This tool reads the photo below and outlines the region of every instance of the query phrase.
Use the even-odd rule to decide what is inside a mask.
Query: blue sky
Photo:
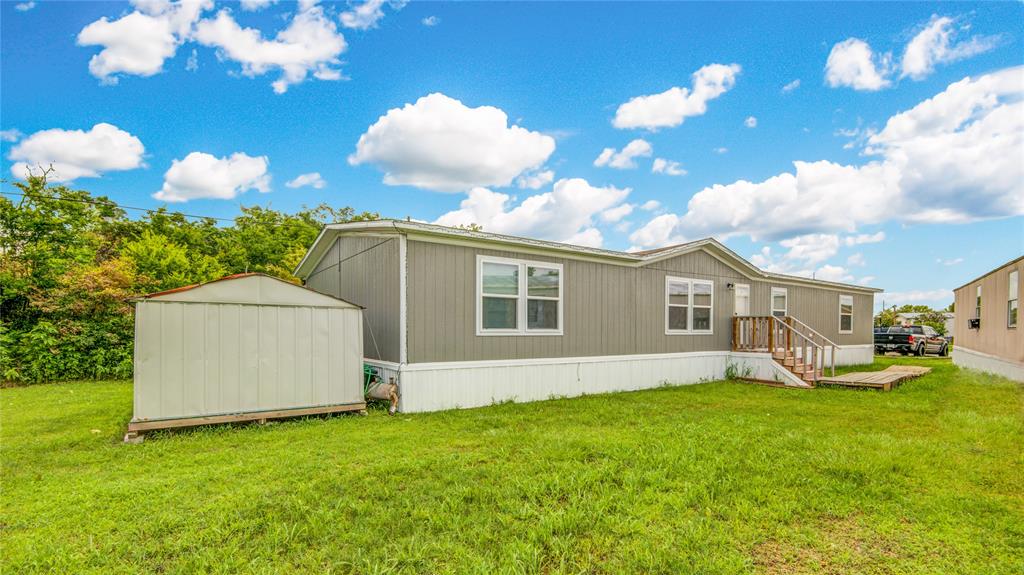
[[[3,172],[10,179],[21,163],[53,162],[73,185],[136,207],[168,206],[188,213],[232,217],[243,204],[290,210],[320,202],[429,221],[482,224],[485,230],[622,249],[647,248],[713,234],[766,269],[885,287],[887,302],[947,305],[953,288],[1024,252],[1024,71],[1021,4],[898,4],[436,3],[207,3],[184,6],[162,2],[2,2],[0,90]]]

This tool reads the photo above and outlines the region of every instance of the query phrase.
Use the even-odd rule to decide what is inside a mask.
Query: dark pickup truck
[[[880,328],[874,332],[874,338],[875,354],[882,354],[892,351],[897,352],[903,355],[912,354],[920,356],[929,353],[935,353],[941,356],[947,356],[949,348],[949,342],[937,333],[931,326],[913,325],[911,326]]]

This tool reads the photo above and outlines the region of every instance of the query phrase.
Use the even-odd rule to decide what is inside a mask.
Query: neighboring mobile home
[[[986,274],[954,290],[955,294],[955,307],[959,323],[953,349],[953,362],[960,366],[998,374],[1019,381],[1024,381],[1024,337],[1019,326],[1019,297],[1024,279],[1024,256],[1021,256]]]
[[[872,311],[877,289],[763,272],[712,238],[646,252],[627,253],[405,221],[386,220],[327,225],[294,272],[310,288],[363,306],[366,360],[400,381],[403,411],[421,411],[485,405],[502,400],[523,401],[721,379],[730,365],[749,376],[803,386],[801,378],[780,367],[768,352],[741,353],[735,349],[753,349],[750,343],[771,338],[764,326],[786,319],[794,328],[804,323],[822,345],[814,355],[817,366],[836,364],[870,363],[873,358]],[[760,321],[733,322],[739,317],[760,316]]]

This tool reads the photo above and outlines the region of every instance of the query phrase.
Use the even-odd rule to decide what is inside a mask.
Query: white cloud
[[[642,139],[634,139],[625,146],[622,150],[617,152],[614,148],[605,148],[593,163],[594,166],[606,166],[618,169],[632,169],[638,167],[634,159],[638,157],[650,157],[654,148],[646,141]]]
[[[864,91],[875,91],[889,86],[891,82],[887,79],[891,66],[891,58],[888,54],[876,56],[869,45],[862,40],[855,38],[850,38],[833,46],[826,63],[826,81],[830,87],[845,86]]]
[[[551,170],[541,170],[523,174],[516,178],[516,185],[521,189],[539,189],[554,181],[555,172]]]
[[[424,26],[431,27],[435,26],[440,23],[440,18],[436,16],[432,15],[422,19],[421,22]]]
[[[867,285],[873,282],[876,278],[875,276],[869,276],[864,276],[857,280],[857,283],[861,285]]]
[[[616,128],[645,128],[650,130],[681,125],[687,117],[703,115],[707,109],[707,102],[718,97],[732,88],[741,69],[739,65],[710,64],[694,72],[692,88],[673,87],[662,93],[635,97],[618,107],[613,123]]]
[[[657,200],[652,199],[645,202],[641,204],[640,209],[646,211],[653,211],[658,209],[661,207],[661,203]]]
[[[886,237],[885,231],[880,231],[873,234],[859,234],[845,237],[843,241],[844,245],[849,246],[853,246],[866,244],[877,243],[884,241]]]
[[[784,93],[789,93],[795,90],[800,87],[801,83],[801,79],[795,79],[782,87],[781,91]]]
[[[15,142],[20,139],[24,135],[17,129],[8,129],[0,131],[0,141],[7,142]]]
[[[240,0],[241,8],[245,11],[256,11],[261,10],[277,2],[277,0]]]
[[[757,126],[758,121],[757,121],[756,117],[752,116],[748,116],[744,121],[744,125],[749,128],[753,128]]]
[[[841,266],[829,265],[823,265],[816,270],[812,275],[813,278],[826,281],[839,282],[852,282],[854,277],[848,270]]]
[[[676,216],[676,227],[666,232],[662,229],[667,219],[649,222],[660,231],[649,235],[642,227],[631,236],[634,245],[652,248],[658,238],[747,235],[756,240],[770,240],[814,233],[855,232],[858,227],[893,220],[908,222],[964,222],[1024,215],[1024,163],[1019,161],[1024,142],[1024,67],[1015,67],[976,78],[966,78],[949,86],[944,92],[890,118],[883,129],[869,138],[864,153],[877,158],[859,166],[843,165],[828,161],[794,162],[794,169],[758,182],[741,180],[728,184],[717,184],[699,191],[689,200],[686,214]],[[885,237],[881,232],[872,236],[878,242]]]
[[[593,229],[594,218],[603,212],[622,203],[632,190],[609,187],[592,187],[586,180],[575,178],[558,180],[554,185],[552,191],[530,196],[517,205],[513,205],[514,199],[506,194],[479,187],[470,190],[458,209],[442,215],[433,223],[451,226],[474,224],[481,225],[485,231],[559,241],[576,242],[588,241],[587,245],[595,245],[594,240],[600,240],[600,234],[588,230]]]
[[[100,177],[104,172],[130,170],[143,166],[144,146],[138,138],[116,126],[106,123],[100,123],[93,126],[89,131],[54,129],[39,131],[23,139],[10,151],[9,159],[17,161],[10,170],[15,177],[24,178],[29,168],[48,167],[52,164],[54,171],[48,178],[53,181],[62,182],[84,177]]]
[[[372,162],[385,172],[384,183],[388,185],[406,185],[446,192],[457,192],[484,186],[507,186],[521,173],[535,169],[544,164],[555,150],[555,139],[545,134],[530,131],[516,125],[508,126],[508,116],[500,109],[488,106],[469,108],[457,100],[440,93],[435,93],[420,98],[414,103],[390,110],[360,136],[355,152],[347,158],[351,166]]]
[[[780,245],[789,249],[784,257],[789,260],[799,261],[807,265],[812,265],[826,261],[838,252],[840,243],[838,235],[832,234],[809,234],[780,241]]]
[[[948,63],[968,58],[993,49],[999,41],[998,37],[988,37],[974,36],[961,42],[954,42],[958,32],[954,28],[954,18],[933,16],[927,25],[907,44],[901,62],[901,77],[909,77],[915,80],[922,80],[933,72],[936,64]]]
[[[965,258],[959,257],[953,258],[947,259],[937,258],[936,261],[938,263],[945,266],[951,266],[959,264],[963,262]]]
[[[242,67],[242,74],[252,78],[275,70],[281,70],[281,77],[272,83],[273,90],[278,94],[286,92],[289,86],[303,82],[311,72],[315,78],[322,80],[337,80],[341,78],[339,55],[347,49],[346,41],[333,22],[325,16],[322,8],[311,3],[301,4],[287,27],[279,32],[273,40],[264,39],[260,31],[253,28],[243,28],[234,20],[229,10],[223,9],[212,19],[204,19],[196,26],[195,37],[200,44],[217,48],[220,57],[238,62]]]
[[[631,213],[634,209],[634,205],[626,203],[620,205],[601,212],[600,218],[603,222],[610,223],[618,222]]]
[[[31,10],[36,6],[36,2],[32,1],[25,2],[19,3],[15,5],[15,10],[19,11],[24,12]]]
[[[603,242],[603,236],[599,229],[593,228],[588,228],[565,239],[564,242],[573,245],[598,248],[602,246]]]
[[[766,246],[750,257],[751,263],[765,271],[837,282],[852,282],[855,278],[846,267],[830,264],[816,265],[835,255],[838,250],[838,236],[826,234],[810,234],[779,243],[790,249],[786,253],[779,255],[773,253],[770,246]],[[854,263],[864,260],[851,256]]]
[[[304,173],[291,180],[284,185],[289,188],[298,188],[308,186],[317,189],[321,189],[325,187],[327,183],[318,172],[314,172],[310,173]]]
[[[718,147],[711,150],[714,152],[718,154],[724,154],[728,152],[728,148],[724,147]]]
[[[902,292],[885,292],[880,294],[876,294],[875,299],[879,304],[884,301],[887,306],[892,304],[911,303],[915,304],[936,302],[941,301],[945,302],[953,299],[953,292],[948,289],[934,289],[932,290],[914,290]]]
[[[862,253],[858,252],[849,256],[846,261],[846,266],[857,266],[861,267],[866,266],[866,261]]]
[[[174,55],[178,47],[190,33],[194,24],[200,18],[202,11],[212,8],[212,0],[181,0],[175,3],[165,0],[133,0],[136,10],[116,20],[111,21],[104,17],[84,27],[77,37],[77,43],[82,46],[103,46],[102,50],[91,58],[89,64],[90,73],[105,83],[116,83],[120,74],[151,76],[162,71],[164,61]]]
[[[197,50],[193,49],[188,59],[187,60],[185,69],[188,71],[193,72],[198,69],[198,55]]]
[[[262,193],[269,192],[270,177],[267,171],[269,161],[266,156],[252,157],[240,152],[224,158],[218,158],[210,154],[199,152],[192,152],[181,160],[175,159],[165,174],[163,188],[152,196],[158,200],[169,202],[184,202],[195,199],[231,199],[248,190],[256,190]]]
[[[375,27],[384,16],[382,8],[386,0],[365,0],[363,3],[348,11],[343,12],[338,16],[342,24],[346,28],[363,30]]]
[[[687,170],[683,169],[679,163],[679,162],[668,160],[661,158],[656,158],[652,164],[652,173],[660,173],[672,176],[682,176],[688,174]]]
[[[642,227],[630,235],[630,241],[634,244],[628,251],[633,251],[685,242],[685,238],[678,234],[676,230],[679,223],[679,217],[675,214],[663,214],[655,217]]]

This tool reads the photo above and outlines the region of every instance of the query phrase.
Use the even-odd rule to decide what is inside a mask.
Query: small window
[[[976,298],[975,319],[981,319],[982,299],[982,288],[979,284],[976,289]]]
[[[1007,310],[1007,324],[1008,328],[1013,328],[1017,327],[1018,315],[1018,308],[1019,278],[1018,271],[1014,270],[1009,273],[1008,297]]]
[[[674,335],[679,334],[709,334],[713,332],[713,313],[714,289],[713,282],[706,280],[697,280],[685,278],[666,277],[666,334]]]
[[[771,315],[778,317],[783,317],[788,315],[788,293],[786,288],[771,287]]]
[[[839,329],[839,333],[852,333],[853,329],[853,296],[849,295],[840,295],[839,300],[840,314],[839,318],[840,322]]]
[[[533,262],[478,256],[478,335],[561,335],[562,316],[561,295],[562,268],[560,264]]]

